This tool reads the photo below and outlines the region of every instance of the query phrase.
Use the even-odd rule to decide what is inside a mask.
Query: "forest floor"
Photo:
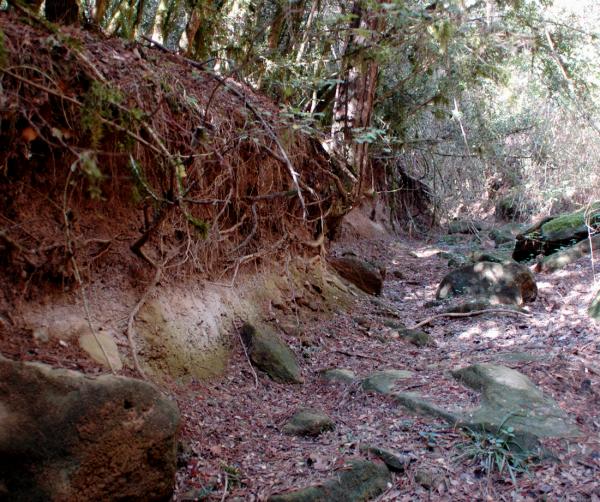
[[[360,294],[350,312],[340,311],[326,319],[317,312],[288,317],[276,310],[269,320],[282,325],[297,321],[297,330],[291,337],[281,333],[303,363],[304,385],[280,385],[259,372],[257,382],[239,343],[224,378],[195,385],[177,394],[184,417],[184,436],[190,447],[178,475],[176,500],[236,500],[265,500],[269,495],[312,484],[333,476],[351,457],[360,456],[360,445],[370,444],[395,450],[413,459],[404,473],[394,475],[392,486],[376,500],[600,500],[600,418],[597,412],[600,401],[599,329],[585,312],[594,288],[589,257],[551,275],[537,275],[539,294],[535,302],[526,306],[531,317],[491,314],[475,317],[436,320],[424,329],[435,338],[437,346],[418,348],[399,338],[389,326],[389,308],[382,308],[381,300]],[[382,369],[411,370],[415,376],[396,385],[397,391],[414,391],[446,409],[476,407],[479,396],[456,382],[447,370],[481,362],[501,363],[525,374],[568,413],[583,433],[580,438],[544,441],[544,445],[554,454],[552,459],[525,464],[513,481],[506,468],[501,472],[486,472],[480,459],[458,458],[469,438],[440,420],[417,416],[396,404],[390,397],[364,391],[356,384],[326,383],[319,376],[319,369],[348,367],[360,378]],[[397,311],[399,320],[409,327],[436,312],[425,305],[434,298],[436,287],[448,271],[447,262],[434,254],[436,250],[449,247],[390,237],[382,240],[363,240],[343,248],[386,265],[387,274],[382,301]],[[336,429],[314,438],[302,438],[283,434],[282,424],[301,406],[323,410],[335,421]],[[435,479],[432,486],[422,487],[423,471]],[[529,356],[519,362],[522,352]]]

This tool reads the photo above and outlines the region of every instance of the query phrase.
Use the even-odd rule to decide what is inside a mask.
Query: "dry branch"
[[[426,325],[430,323],[434,320],[440,318],[448,317],[453,318],[460,318],[486,314],[491,313],[504,313],[524,316],[527,317],[532,317],[532,315],[528,313],[510,309],[492,309],[482,310],[464,313],[442,313],[434,315],[419,322],[409,329],[416,329]]]

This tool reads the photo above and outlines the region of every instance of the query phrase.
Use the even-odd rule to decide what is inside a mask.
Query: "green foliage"
[[[113,121],[122,117],[122,113],[116,105],[120,105],[123,101],[123,97],[120,91],[109,87],[97,81],[93,81],[85,97],[80,118],[82,129],[90,135],[90,145],[94,148],[98,148],[105,132],[105,123],[102,119]]]
[[[4,33],[0,28],[0,68],[3,68],[7,65],[8,61],[8,53],[5,44],[5,37]]]
[[[74,172],[79,171],[85,178],[87,187],[87,191],[91,199],[99,200],[102,199],[102,193],[100,185],[105,177],[98,166],[96,157],[94,151],[83,151],[79,156],[75,162],[71,166],[71,171]]]
[[[516,485],[516,476],[521,473],[527,473],[529,465],[539,459],[538,454],[524,449],[519,445],[512,427],[500,427],[496,434],[485,432],[479,432],[468,429],[466,431],[466,441],[456,446],[461,452],[454,460],[459,461],[468,459],[485,473],[491,475],[496,472],[500,475],[508,474],[512,482]]]

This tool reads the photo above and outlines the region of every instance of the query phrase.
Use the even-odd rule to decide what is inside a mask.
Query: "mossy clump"
[[[541,229],[543,238],[547,240],[556,240],[561,239],[563,235],[566,236],[577,232],[580,230],[587,231],[587,225],[594,226],[600,225],[600,201],[593,203],[590,207],[559,216],[542,225]]]

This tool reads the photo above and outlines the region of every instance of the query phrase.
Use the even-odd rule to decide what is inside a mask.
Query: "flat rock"
[[[337,272],[345,279],[352,283],[360,289],[369,294],[376,295],[380,295],[383,287],[384,276],[381,269],[355,256],[348,255],[334,258],[329,258],[328,261]]]
[[[436,346],[436,342],[434,338],[430,335],[421,330],[415,329],[403,329],[398,331],[399,335],[404,339],[408,341],[412,344],[418,347],[432,347]]]
[[[322,411],[308,408],[304,408],[297,411],[283,427],[283,432],[290,435],[309,436],[317,436],[326,431],[333,430],[335,425],[331,418]]]
[[[250,324],[246,322],[241,331],[242,339],[248,350],[250,359],[255,366],[266,373],[274,380],[281,383],[302,383],[301,371],[294,354],[288,346],[273,332],[265,328],[260,331]]]
[[[512,262],[497,263],[485,261],[462,267],[447,274],[441,282],[436,293],[436,299],[444,299],[454,296],[466,295],[488,299],[491,303],[515,304],[519,305],[525,302],[533,302],[537,295],[537,286],[533,274],[526,266]]]
[[[269,497],[268,502],[365,502],[373,499],[385,491],[391,483],[391,476],[387,467],[382,463],[358,459],[347,462],[348,467],[336,472],[334,477],[322,483],[297,490]]]
[[[352,370],[348,369],[336,368],[332,368],[320,372],[321,377],[325,380],[329,382],[336,382],[348,384],[354,382],[357,378],[355,374]]]
[[[465,220],[457,219],[449,222],[448,227],[448,234],[476,234],[480,231],[484,229],[484,223],[474,220]]]
[[[390,369],[376,372],[363,380],[362,385],[363,390],[377,392],[383,394],[390,394],[397,380],[407,379],[413,376],[413,373],[409,371],[403,370]]]
[[[481,393],[481,407],[464,415],[462,421],[471,428],[478,427],[488,431],[497,432],[500,428],[512,427],[518,434],[537,437],[570,437],[579,435],[579,431],[571,422],[567,414],[550,398],[544,395],[531,381],[528,377],[513,369],[498,365],[488,364],[476,364],[452,372],[453,376],[459,381]]]
[[[598,249],[600,246],[600,234],[596,234],[590,239],[585,239],[574,245],[568,247],[548,256],[543,259],[539,266],[540,272],[550,273],[561,269],[591,253],[591,249]]]
[[[177,405],[153,386],[143,381],[109,375],[94,378],[74,371],[54,369],[44,364],[16,362],[0,357],[0,500],[171,500],[176,469],[176,455],[180,416]]]
[[[404,472],[407,466],[411,463],[412,459],[410,456],[398,453],[396,451],[371,445],[362,445],[360,448],[361,451],[369,455],[372,455],[378,458],[385,463],[389,470],[393,472]]]
[[[79,339],[79,346],[95,361],[110,369],[111,368],[117,371],[121,370],[123,366],[119,353],[118,348],[113,338],[109,333],[103,332],[98,332],[95,336],[91,334],[82,335]]]

